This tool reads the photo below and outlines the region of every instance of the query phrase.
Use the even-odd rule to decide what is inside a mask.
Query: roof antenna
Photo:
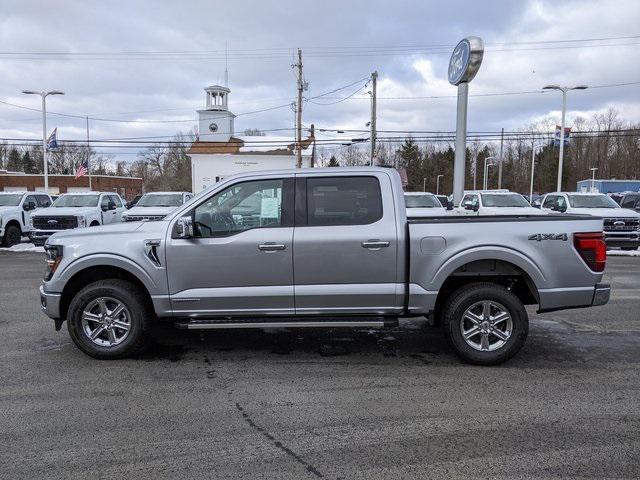
[[[228,88],[228,56],[227,45],[227,41],[225,41],[225,65],[224,82],[224,86]]]

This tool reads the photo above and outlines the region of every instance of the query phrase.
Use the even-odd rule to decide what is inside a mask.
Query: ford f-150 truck
[[[66,319],[71,338],[82,351],[94,357],[110,359],[131,355],[149,344],[152,324],[166,318],[182,329],[200,329],[294,327],[382,327],[395,324],[400,316],[425,316],[442,325],[450,344],[465,361],[485,365],[503,362],[519,351],[528,334],[527,304],[537,304],[539,312],[606,304],[611,288],[601,282],[606,259],[601,219],[585,216],[549,215],[480,217],[448,216],[407,219],[400,177],[396,171],[385,167],[305,169],[248,173],[227,177],[158,222],[129,222],[57,233],[49,238],[45,247],[49,267],[40,289],[42,310],[60,327]]]
[[[32,215],[33,228],[29,236],[34,245],[41,246],[45,244],[47,238],[57,232],[80,227],[92,227],[109,224],[115,222],[120,222],[122,213],[125,209],[123,201],[117,193],[111,192],[80,192],[76,193],[67,193],[60,196],[53,203],[50,208],[43,209]]]
[[[48,194],[37,192],[25,192],[16,191],[14,192],[0,192],[0,246],[5,247],[11,247],[20,242],[23,235],[28,235],[32,227],[31,216],[39,209],[49,207],[52,203],[51,198]]]
[[[640,245],[640,213],[626,208],[622,208],[608,195],[598,193],[566,192],[550,193],[545,196],[541,207],[543,211],[570,214],[582,214],[591,215],[603,218],[605,242],[610,247],[619,247],[625,250],[637,250]]]
[[[143,195],[133,207],[123,213],[121,219],[123,221],[153,221],[160,220],[191,198],[193,195],[188,192],[150,192]]]

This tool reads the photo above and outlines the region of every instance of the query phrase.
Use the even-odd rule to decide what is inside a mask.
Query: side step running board
[[[275,321],[231,320],[197,320],[177,321],[174,325],[178,328],[192,330],[221,329],[242,329],[255,328],[259,329],[274,328],[360,328],[364,327],[375,328],[391,327],[397,325],[397,319],[372,318],[367,320],[315,320],[311,321],[307,320]]]

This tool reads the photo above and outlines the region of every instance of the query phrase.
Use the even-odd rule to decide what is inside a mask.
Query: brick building
[[[142,179],[135,177],[109,176],[102,175],[92,175],[91,180],[92,191],[111,191],[119,193],[124,198],[130,200],[136,195],[142,193],[143,189]],[[44,191],[44,175],[25,174],[21,172],[9,172],[5,170],[0,170],[0,191]],[[89,191],[89,178],[85,176],[75,179],[75,175],[48,175],[49,194],[59,194],[72,192]]]

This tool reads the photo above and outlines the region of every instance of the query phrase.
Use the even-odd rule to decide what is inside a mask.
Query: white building
[[[230,92],[228,88],[216,85],[205,88],[206,96],[205,109],[197,111],[199,116],[199,135],[197,141],[193,143],[188,152],[191,158],[192,172],[192,192],[198,193],[224,178],[241,172],[293,168],[296,168],[295,141],[290,137],[254,136],[243,136],[235,135],[234,126],[235,115],[228,110],[228,97]],[[312,166],[312,154],[314,138],[311,136],[303,140],[302,167]]]

